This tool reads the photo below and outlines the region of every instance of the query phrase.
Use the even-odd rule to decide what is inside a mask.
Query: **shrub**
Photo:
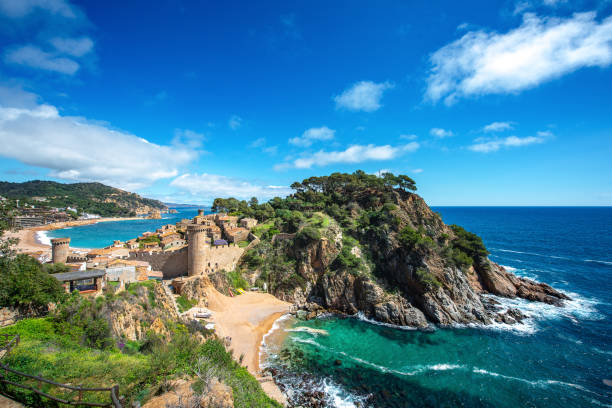
[[[42,270],[41,264],[30,256],[21,254],[13,258],[7,257],[0,258],[0,306],[17,307],[32,313],[41,313],[47,311],[47,304],[58,302],[66,296],[64,288],[57,279]]]
[[[441,286],[441,284],[433,274],[428,270],[424,268],[418,268],[416,271],[416,276],[418,281],[429,290],[435,289]]]

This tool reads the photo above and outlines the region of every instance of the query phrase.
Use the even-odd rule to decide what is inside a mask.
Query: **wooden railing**
[[[8,384],[20,388],[26,389],[51,400],[67,405],[80,406],[122,408],[122,403],[119,396],[119,387],[116,385],[109,388],[88,388],[59,383],[35,375],[27,374],[11,368],[3,361],[19,343],[20,339],[20,335],[4,334],[0,334],[0,385]],[[40,389],[43,383],[78,392],[78,397],[77,401],[60,398],[49,394]],[[98,403],[83,401],[83,394],[90,392],[109,392],[111,403]],[[35,387],[9,380],[9,373],[19,377],[23,377],[27,379],[36,381],[38,387]],[[2,392],[4,387],[0,387],[0,392]]]

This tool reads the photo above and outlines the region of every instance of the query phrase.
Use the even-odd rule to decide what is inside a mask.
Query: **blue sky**
[[[310,176],[360,169],[373,173],[387,171],[411,175],[416,181],[421,195],[432,205],[612,205],[612,1],[570,1],[554,0],[457,2],[341,1],[219,2],[172,1],[136,2],[45,0],[0,0],[0,155],[0,180],[48,179],[66,182],[98,181],[171,202],[210,203],[217,195],[265,199],[290,192],[287,185]]]

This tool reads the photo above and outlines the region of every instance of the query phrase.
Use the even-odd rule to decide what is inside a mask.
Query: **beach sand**
[[[222,338],[231,337],[231,343],[230,347],[234,353],[234,357],[238,358],[243,355],[243,365],[259,380],[265,392],[271,397],[286,405],[286,399],[280,390],[273,381],[262,381],[259,363],[259,352],[263,337],[272,327],[275,321],[288,312],[291,304],[280,300],[269,294],[248,292],[242,295],[231,297],[227,297],[210,286],[207,291],[208,308],[213,312],[213,319],[217,335]]]
[[[51,253],[51,247],[38,241],[36,234],[40,231],[45,231],[85,225],[89,225],[101,222],[123,221],[141,219],[137,217],[127,218],[102,218],[86,220],[79,220],[64,222],[54,223],[36,227],[26,228],[16,231],[11,231],[4,234],[3,238],[18,238],[19,242],[15,249],[19,252],[34,252],[41,251]],[[89,248],[78,248],[70,247],[74,249],[87,250]]]

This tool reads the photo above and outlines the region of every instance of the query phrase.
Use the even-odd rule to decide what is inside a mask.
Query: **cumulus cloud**
[[[355,84],[340,94],[334,97],[335,104],[337,109],[343,108],[348,110],[357,111],[373,112],[381,108],[382,106],[380,102],[382,98],[384,91],[393,88],[393,84],[389,82],[377,83],[370,81],[360,81]]]
[[[402,134],[398,137],[401,139],[408,140],[415,140],[419,137],[415,134]]]
[[[170,185],[186,191],[198,200],[212,202],[213,198],[220,197],[224,198],[233,197],[240,199],[248,199],[252,197],[256,197],[261,200],[266,200],[278,196],[285,196],[293,192],[289,187],[257,184],[250,182],[220,175],[201,173],[203,174],[191,174],[187,173],[175,178]]]
[[[58,52],[75,57],[81,57],[87,54],[93,50],[94,43],[89,37],[73,38],[67,38],[57,37],[50,40],[50,42],[55,48]]]
[[[524,14],[522,25],[506,33],[486,32],[481,30],[469,32],[459,39],[443,47],[431,55],[430,60],[432,67],[427,82],[426,98],[434,102],[444,99],[445,103],[451,104],[459,98],[489,94],[516,93],[536,86],[584,67],[608,67],[612,61],[612,16],[598,23],[595,12],[575,13],[568,18],[545,17],[541,18],[531,13]]]
[[[493,122],[489,124],[485,126],[484,125],[483,131],[488,133],[491,132],[500,132],[513,129],[513,123],[511,122]]]
[[[0,0],[0,12],[10,18],[21,18],[37,10],[42,10],[54,14],[69,18],[77,17],[73,8],[66,0]]]
[[[384,145],[378,146],[372,144],[366,145],[353,145],[342,151],[325,151],[321,150],[313,154],[304,156],[288,162],[275,165],[275,170],[281,170],[289,168],[308,169],[315,166],[319,167],[334,164],[345,164],[358,163],[366,161],[380,161],[393,159],[405,153],[416,151],[419,147],[418,142],[412,142],[405,145],[399,146]]]
[[[429,131],[431,135],[437,138],[442,138],[451,137],[455,134],[451,131],[440,128],[433,128]]]
[[[312,145],[314,141],[323,141],[333,139],[336,131],[324,126],[317,128],[311,128],[305,131],[300,137],[296,137],[289,139],[289,143],[294,145],[303,147],[307,147]]]
[[[31,45],[26,45],[8,51],[5,55],[5,62],[15,64],[27,66],[31,68],[35,68],[40,69],[57,72],[69,75],[75,74],[81,66],[72,59],[60,56],[54,53],[49,53],[42,50],[39,47]]]
[[[61,115],[55,106],[40,103],[32,100],[31,94],[23,93],[17,89],[0,86],[0,131],[0,156],[18,160],[27,165],[50,169],[50,176],[70,181],[96,181],[127,189],[136,189],[149,185],[158,180],[176,176],[179,172],[179,168],[195,159],[199,153],[192,148],[195,135],[181,130],[175,137],[175,145],[159,145],[126,132],[114,129],[107,125],[92,121],[79,117]],[[7,103],[10,94],[15,94],[14,100],[21,101],[19,105]]]
[[[474,141],[476,142],[467,148],[473,151],[483,153],[488,153],[497,151],[503,148],[507,148],[525,146],[533,144],[539,144],[543,143],[554,135],[549,131],[539,131],[536,136],[521,137],[511,136],[505,138],[487,139],[478,139]]]

